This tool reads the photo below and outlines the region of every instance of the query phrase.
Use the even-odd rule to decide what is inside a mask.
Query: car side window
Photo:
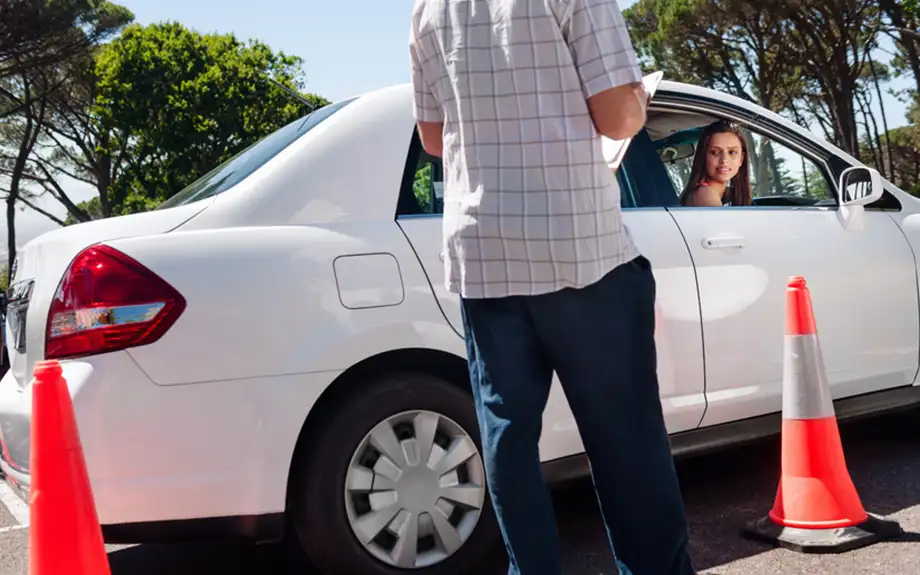
[[[438,215],[443,212],[443,172],[441,159],[430,155],[422,147],[416,131],[415,131],[410,147],[396,211],[396,217],[410,217],[415,216]]]
[[[751,133],[751,159],[750,163],[752,190],[755,205],[810,205],[835,206],[836,202],[831,186],[821,167],[812,160],[782,144],[756,133]]]
[[[443,213],[444,177],[442,159],[429,154],[422,148],[415,134],[410,151],[409,166],[408,170],[411,174],[411,178],[405,177],[397,208],[397,217],[433,215],[439,215]],[[621,196],[621,206],[625,208],[636,207],[635,194],[623,170],[616,174],[616,180],[620,188]],[[411,155],[417,158],[413,163]]]
[[[827,177],[825,169],[810,158],[784,144],[753,129],[749,126],[742,125],[747,147],[747,167],[749,171],[753,206],[792,207],[812,206],[833,207],[837,204],[831,181]],[[706,153],[698,147],[703,129],[718,118],[694,114],[659,112],[650,117],[651,130],[657,152],[678,197],[689,183],[692,166],[696,155]]]
[[[414,177],[412,191],[422,213],[427,214],[443,214],[443,165],[441,159],[433,156],[422,150]]]

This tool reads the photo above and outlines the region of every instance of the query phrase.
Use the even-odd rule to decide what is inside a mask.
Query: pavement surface
[[[719,575],[857,573],[864,575],[894,575],[916,573],[920,559],[920,410],[842,425],[841,433],[850,473],[867,510],[899,521],[906,534],[898,540],[878,544],[839,555],[805,555],[752,542],[740,536],[739,530],[748,521],[764,515],[772,505],[778,477],[779,438],[677,462],[691,528],[692,554],[700,574]],[[204,572],[222,575],[249,575],[254,572],[270,575],[315,575],[313,571],[279,545],[254,546],[213,544],[108,547],[112,575],[197,575]],[[579,480],[556,490],[554,497],[564,549],[565,575],[611,575],[613,567],[590,481]],[[0,575],[27,575],[28,529],[3,530],[16,524],[0,503]],[[495,575],[504,574],[501,558],[496,558]]]

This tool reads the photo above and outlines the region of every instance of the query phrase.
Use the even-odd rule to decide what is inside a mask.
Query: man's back
[[[619,140],[635,134],[644,124],[647,95],[616,0],[416,0],[410,40],[416,118],[423,147],[445,161],[444,243],[448,290],[458,292],[470,375],[489,492],[508,555],[508,575],[561,575],[561,553],[551,500],[542,477],[539,447],[542,416],[557,374],[584,443],[613,556],[620,574],[693,575],[685,517],[658,390],[655,337],[655,282],[651,263],[639,254],[621,220],[615,178],[603,160],[601,134]]]
[[[626,229],[621,225],[618,192],[613,175],[603,160],[601,141],[585,100],[610,87],[642,81],[619,11],[602,0],[416,0],[411,39],[417,118],[424,122],[443,122],[443,153],[445,169],[444,235],[448,288],[468,298],[532,295],[592,284],[616,266],[639,255]]]

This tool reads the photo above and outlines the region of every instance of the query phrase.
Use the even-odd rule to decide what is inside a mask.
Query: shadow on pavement
[[[694,458],[683,459],[677,464],[691,531],[691,551],[696,569],[702,571],[720,567],[734,561],[771,551],[773,547],[744,539],[739,532],[746,522],[764,516],[772,506],[779,477],[780,439],[776,437],[752,444]],[[885,516],[920,504],[920,441],[920,411],[913,410],[876,419],[841,423],[841,436],[850,473],[867,511]],[[567,574],[575,575],[611,572],[613,565],[590,481],[578,481],[556,494],[556,509],[566,553]],[[907,533],[899,540],[909,542],[920,541],[920,534]]]
[[[255,546],[246,544],[216,543],[212,544],[164,545],[135,546],[108,553],[112,575],[161,575],[166,572],[175,575],[189,575],[201,573],[219,573],[223,575],[250,575],[254,573],[277,575],[293,574],[312,575],[317,574],[311,567],[296,559],[280,544]]]
[[[740,530],[746,522],[766,514],[772,505],[779,476],[779,437],[754,444],[680,461],[677,465],[691,527],[691,549],[696,569],[714,575],[729,563],[771,551],[771,547],[741,537]],[[920,411],[911,411],[882,418],[841,424],[841,434],[850,473],[867,510],[880,515],[888,515],[920,504],[920,441]],[[280,545],[195,544],[186,546],[137,546],[109,552],[113,575],[190,575],[200,573],[219,573],[223,575],[249,575],[253,573],[319,575]],[[554,500],[562,540],[566,575],[595,575],[613,572],[613,566],[590,480],[579,480],[555,491]],[[495,575],[506,573],[503,558],[496,558]],[[920,542],[920,533],[907,533],[900,541]]]

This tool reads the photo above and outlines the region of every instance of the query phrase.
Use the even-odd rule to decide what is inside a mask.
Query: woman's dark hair
[[[752,202],[752,195],[749,166],[748,139],[742,130],[733,123],[725,121],[717,121],[707,126],[702,133],[698,143],[688,183],[682,192],[679,200],[681,205],[687,205],[692,195],[700,186],[702,181],[709,178],[706,169],[706,157],[713,135],[720,133],[731,133],[737,136],[741,143],[743,155],[742,163],[735,177],[730,181],[728,190],[731,206],[749,206]]]

